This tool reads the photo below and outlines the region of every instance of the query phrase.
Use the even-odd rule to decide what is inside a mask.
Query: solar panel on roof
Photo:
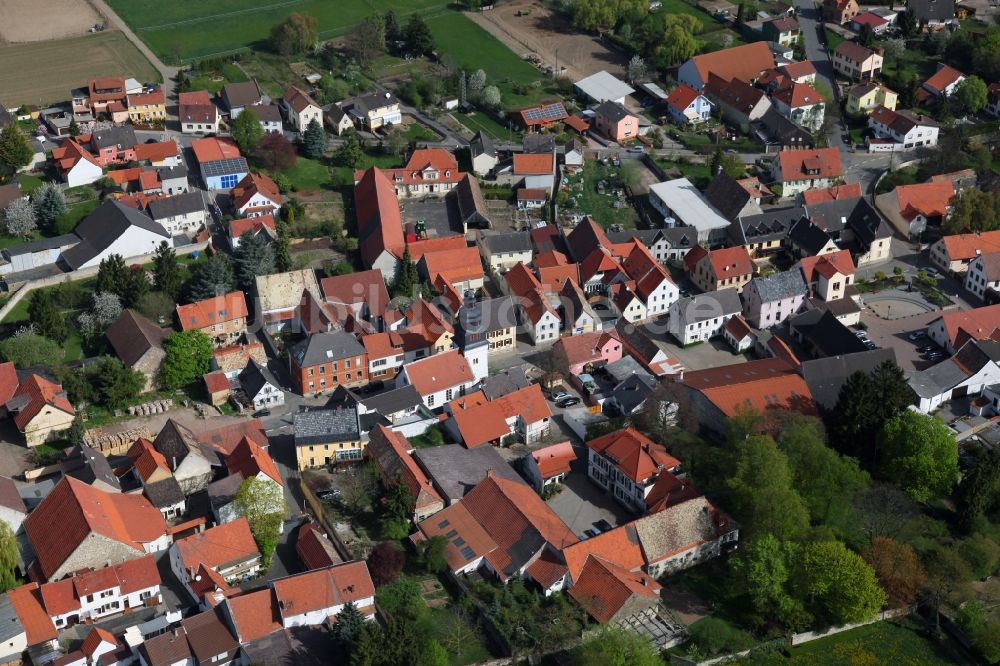
[[[567,115],[564,107],[562,103],[553,103],[537,107],[527,109],[522,112],[526,120],[532,121],[549,120],[555,120],[563,117]]]

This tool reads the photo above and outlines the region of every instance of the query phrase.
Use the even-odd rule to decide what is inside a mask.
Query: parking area
[[[421,221],[425,223],[428,237],[438,237],[452,235],[460,231],[460,226],[452,223],[456,219],[451,210],[452,202],[450,197],[431,197],[421,200],[402,199],[400,203],[400,208],[404,223],[416,223]]]
[[[923,312],[896,319],[884,319],[878,316],[868,307],[861,312],[861,322],[866,325],[869,338],[880,348],[893,348],[897,363],[906,372],[926,369],[935,363],[925,360],[916,349],[933,343],[927,338],[923,337],[915,341],[909,340],[908,336],[911,332],[924,330],[930,322],[941,316],[941,311]]]
[[[735,354],[730,346],[721,338],[715,338],[704,343],[685,347],[678,345],[676,339],[667,332],[667,323],[666,318],[660,318],[644,324],[641,327],[667,355],[678,359],[688,371],[698,370],[746,362],[748,358],[742,354]]]
[[[561,492],[547,502],[554,512],[579,536],[586,530],[594,527],[595,523],[604,520],[614,526],[620,525],[634,517],[612,498],[586,477],[587,452],[585,447],[575,447],[578,458],[573,464],[571,473],[567,476]]]

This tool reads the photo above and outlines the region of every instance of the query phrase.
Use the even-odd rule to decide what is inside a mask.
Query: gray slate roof
[[[595,110],[598,115],[606,117],[613,122],[619,122],[623,119],[633,114],[626,109],[622,104],[608,100],[601,103]]]
[[[14,608],[9,596],[10,595],[4,594],[0,596],[0,641],[9,642],[24,632],[25,630],[17,613]]]
[[[800,371],[815,401],[822,409],[829,410],[835,408],[842,387],[849,377],[858,371],[870,374],[881,364],[888,361],[896,362],[893,348],[881,348],[854,353],[804,361],[801,365]]]
[[[806,295],[808,288],[799,269],[794,269],[776,273],[766,277],[756,277],[752,279],[748,288],[755,288],[763,302],[772,302],[790,298],[796,295]]]
[[[115,146],[121,149],[134,147],[138,142],[132,126],[114,126],[101,130],[97,131],[92,134],[91,142],[94,147],[101,149],[108,147]]]
[[[795,223],[790,230],[788,236],[791,242],[801,248],[806,255],[813,256],[817,254],[831,239],[827,232],[807,219],[803,219]]]
[[[954,356],[923,371],[914,373],[909,380],[911,388],[921,397],[933,397],[951,389],[981,370],[987,363],[1000,363],[1000,343],[992,340],[969,340]]]
[[[189,192],[150,201],[148,205],[148,211],[154,220],[158,220],[199,211],[206,208],[200,191],[196,192]]]
[[[246,367],[239,373],[239,382],[244,391],[251,399],[257,396],[267,384],[280,388],[280,386],[268,368],[251,358]]]
[[[143,488],[143,494],[156,508],[161,509],[177,505],[185,500],[185,496],[178,482],[172,475],[159,481],[147,484]]]
[[[739,293],[735,287],[715,291],[679,299],[677,303],[680,312],[684,314],[684,320],[687,324],[716,318],[723,314],[740,313],[742,309]]]
[[[493,400],[529,386],[530,382],[521,366],[505,369],[494,375],[491,375],[483,379],[480,384],[480,388],[484,393],[488,400]]]
[[[316,409],[296,414],[293,422],[296,446],[344,441],[355,441],[360,439],[360,430],[357,409],[352,407],[344,407],[337,409]]]
[[[516,231],[505,233],[495,233],[483,236],[483,243],[493,254],[522,252],[532,252],[532,243],[530,234],[526,231]]]
[[[609,240],[613,243],[626,243],[634,239],[642,243],[648,248],[652,248],[663,236],[663,230],[659,229],[644,229],[642,230],[632,230],[617,232],[607,232],[606,234]]]
[[[779,113],[773,105],[761,118],[761,122],[771,139],[783,145],[805,148],[813,147],[813,136],[807,131]]]
[[[315,334],[295,345],[291,350],[291,354],[300,368],[345,358],[360,356],[365,353],[365,348],[354,335],[345,331],[332,332]]]
[[[170,237],[164,228],[145,214],[111,199],[107,199],[102,205],[76,226],[75,232],[81,239],[80,243],[64,252],[62,256],[67,265],[74,270],[94,258],[113,244],[132,226],[136,226],[167,239]]]
[[[470,143],[470,149],[473,157],[484,154],[492,157],[496,157],[496,150],[492,140],[489,136],[480,131],[475,136]]]
[[[93,485],[97,481],[101,481],[115,488],[120,489],[120,484],[106,457],[101,452],[97,451],[85,444],[80,444],[76,448],[74,453],[79,455],[72,455],[64,463],[64,473],[77,479],[89,485]]]
[[[630,415],[652,394],[658,383],[656,379],[647,373],[637,374],[628,377],[615,386],[607,398],[614,403],[622,415]]]
[[[485,478],[487,469],[499,477],[510,481],[525,484],[520,477],[492,446],[482,446],[469,449],[457,444],[415,450],[414,456],[433,482],[448,504],[459,500]]]
[[[371,396],[361,397],[360,402],[368,409],[373,410],[383,415],[389,415],[417,407],[422,403],[422,399],[416,389],[411,384],[402,387],[396,388]]]
[[[4,250],[4,254],[8,256],[16,256],[53,249],[70,247],[80,242],[80,238],[76,234],[72,233],[49,238],[44,238],[26,243],[20,244]]]
[[[604,369],[615,381],[621,382],[634,375],[639,375],[652,378],[652,376],[636,359],[629,355],[625,355],[620,359],[606,365]]]
[[[799,205],[789,207],[769,209],[759,214],[740,217],[729,227],[731,236],[739,244],[747,244],[780,241],[784,241],[788,236],[790,228],[805,215],[805,209]]]
[[[705,191],[705,197],[723,216],[731,221],[735,220],[753,198],[748,191],[735,180],[723,172],[719,172]],[[759,206],[755,210],[760,211]]]
[[[187,178],[189,172],[186,166],[182,164],[178,165],[172,166],[157,167],[156,170],[161,180],[169,180],[179,178]]]

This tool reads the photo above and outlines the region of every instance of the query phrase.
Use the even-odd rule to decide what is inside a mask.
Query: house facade
[[[236,341],[246,332],[248,311],[243,291],[235,291],[224,295],[213,297],[187,305],[177,305],[176,310],[177,321],[182,331],[199,330],[211,339],[214,347],[218,348],[230,345]]]
[[[884,107],[878,107],[871,112],[868,119],[868,126],[877,138],[892,141],[896,150],[908,150],[924,147],[937,146],[940,125],[928,117],[905,110],[901,111],[894,111]]]
[[[867,48],[856,42],[850,41],[843,41],[833,51],[832,63],[836,73],[848,79],[858,81],[869,81],[880,76],[883,63],[883,56],[877,52]]]
[[[317,122],[320,128],[324,126],[323,111],[319,104],[309,95],[296,86],[290,86],[282,99],[282,105],[291,126],[300,133],[305,131],[313,121]]]
[[[794,269],[768,276],[754,278],[743,291],[744,313],[748,322],[756,328],[770,328],[783,324],[786,319],[797,312],[802,306],[808,291],[808,288],[802,277],[801,272]]]
[[[865,82],[853,86],[848,92],[846,106],[847,112],[852,115],[868,114],[878,107],[883,107],[892,111],[896,109],[898,94],[882,84],[871,82]]]
[[[667,107],[669,116],[676,123],[682,125],[699,123],[710,119],[713,109],[712,103],[703,95],[689,86],[682,83],[677,86],[667,98]]]
[[[742,310],[739,294],[734,287],[696,296],[682,298],[671,305],[668,317],[668,330],[683,346],[708,340],[722,334],[724,324],[733,317],[740,314]]]
[[[647,509],[646,498],[661,473],[670,473],[680,468],[680,461],[669,455],[663,445],[654,442],[633,428],[627,428],[588,441],[588,477],[630,510],[642,513]]]
[[[368,362],[367,351],[354,335],[345,331],[335,331],[315,334],[293,346],[289,354],[289,370],[292,380],[293,390],[300,395],[318,395],[335,389],[339,386],[349,387],[368,384]]]
[[[991,291],[995,299],[1000,292],[1000,251],[987,254],[981,254],[969,263],[965,281],[965,288],[982,300],[986,300],[987,294]]]

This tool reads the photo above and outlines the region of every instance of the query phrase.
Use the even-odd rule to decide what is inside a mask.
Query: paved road
[[[812,0],[795,0],[796,17],[799,22],[804,39],[804,51],[807,59],[812,61],[817,70],[817,80],[824,82],[836,99],[837,95],[837,90],[833,66],[829,59],[825,42],[825,35],[820,8],[816,7]],[[842,151],[846,153],[846,149],[841,140],[842,128],[839,119],[835,122],[828,120],[825,124],[825,129],[830,146],[839,145]],[[831,118],[828,108],[827,118]]]
[[[168,115],[176,118],[176,114],[169,113],[170,101],[175,98],[175,78],[180,68],[166,66],[156,55],[131,29],[104,0],[90,0],[91,4],[103,15],[111,25],[120,30],[143,54],[159,72],[163,79],[163,88],[168,104]]]

